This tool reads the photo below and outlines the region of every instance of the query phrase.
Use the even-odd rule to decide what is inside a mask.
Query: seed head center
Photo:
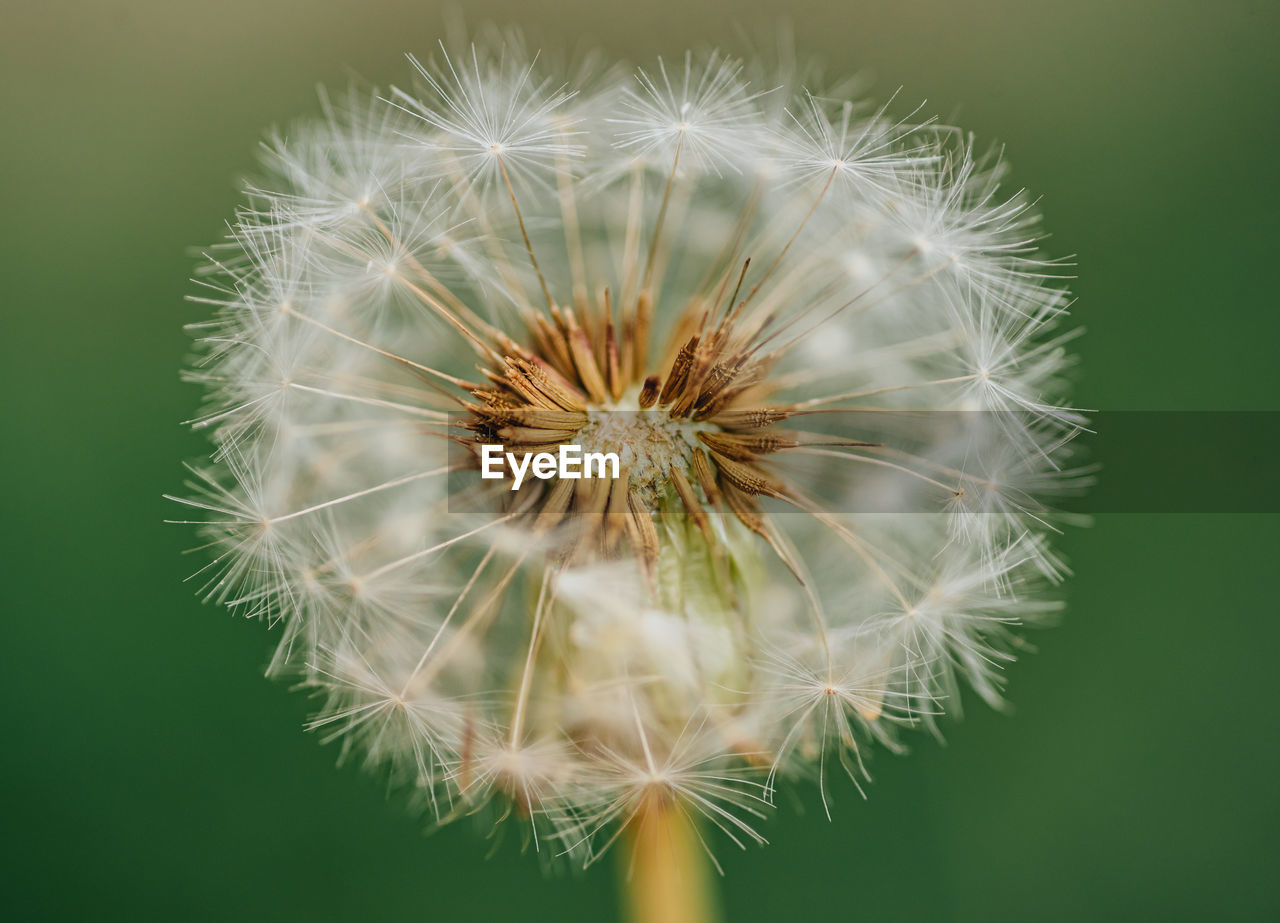
[[[688,468],[696,440],[696,430],[708,427],[685,419],[673,419],[666,410],[657,408],[649,410],[602,409],[589,411],[589,421],[578,434],[578,440],[585,452],[613,452],[618,454],[623,469],[629,472],[631,487],[650,505],[662,491],[671,467]]]

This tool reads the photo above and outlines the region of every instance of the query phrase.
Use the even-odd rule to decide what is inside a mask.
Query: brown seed
[[[579,327],[572,311],[565,310],[569,347],[577,373],[579,381],[583,384],[593,401],[598,404],[606,402],[608,394],[607,385],[596,361],[586,331]]]
[[[651,407],[658,401],[660,380],[658,375],[650,375],[644,381],[638,398],[640,407],[646,409]]]
[[[717,486],[713,467],[706,452],[700,448],[693,452],[693,469],[699,484],[711,505],[716,508],[721,505],[720,493]]]
[[[712,458],[721,476],[722,483],[726,481],[739,490],[749,495],[765,495],[775,497],[785,496],[785,489],[781,483],[753,465],[740,462],[713,451]]]
[[[722,428],[739,432],[763,429],[792,416],[794,411],[783,408],[760,408],[758,409],[723,410],[706,419]],[[700,414],[696,417],[701,420],[704,416]]]
[[[711,528],[710,521],[685,473],[676,465],[672,465],[669,470],[670,479],[685,508],[703,535],[709,543],[715,544],[715,538]]]
[[[724,498],[728,507],[741,522],[754,532],[761,535],[766,535],[764,518],[752,497],[739,490],[730,482],[725,481],[722,485]]]
[[[649,510],[636,492],[632,491],[627,494],[627,503],[630,513],[626,520],[634,550],[641,561],[650,580],[655,576],[659,544],[658,535]]]
[[[699,342],[699,338],[695,335],[688,340],[681,348],[674,361],[670,372],[659,396],[659,404],[668,404],[673,397],[684,385],[690,371]]]

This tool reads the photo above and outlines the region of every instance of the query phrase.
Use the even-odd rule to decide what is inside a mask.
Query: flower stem
[[[707,855],[692,821],[680,807],[666,798],[656,796],[648,798],[630,825],[625,886],[628,920],[632,923],[712,923],[720,917],[715,908],[709,880]]]

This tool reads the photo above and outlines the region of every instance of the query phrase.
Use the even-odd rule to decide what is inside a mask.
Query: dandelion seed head
[[[270,672],[300,678],[324,703],[310,726],[349,757],[390,772],[440,821],[483,810],[521,826],[534,846],[591,863],[655,800],[678,808],[739,845],[764,841],[757,827],[787,779],[815,779],[825,808],[837,769],[862,790],[873,752],[959,711],[964,687],[998,707],[1019,632],[1056,614],[1046,588],[1068,573],[1052,546],[1054,499],[1088,482],[1071,444],[1086,420],[1065,404],[1071,357],[1061,262],[1041,255],[1033,200],[1006,186],[1004,165],[954,128],[851,96],[851,84],[810,85],[813,71],[790,61],[776,73],[711,50],[635,67],[552,67],[512,35],[492,33],[413,59],[405,87],[321,95],[321,116],[270,136],[244,205],[196,280],[210,317],[191,327],[199,346],[186,375],[206,390],[195,426],[211,435],[212,457],[192,468],[185,503],[209,558],[194,580],[207,598],[268,622],[280,633]],[[513,464],[566,445],[618,456],[620,477],[534,477],[521,489],[480,477],[485,444]]]

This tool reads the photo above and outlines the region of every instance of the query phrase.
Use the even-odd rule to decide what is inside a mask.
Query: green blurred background
[[[203,443],[177,424],[193,412],[198,394],[176,380],[187,346],[189,247],[213,241],[237,201],[233,177],[249,169],[263,127],[315,109],[313,85],[343,83],[350,70],[382,83],[408,77],[402,51],[429,52],[444,20],[435,2],[304,0],[4,0],[0,44],[0,396],[1,692],[6,718],[0,753],[0,917],[15,920],[597,920],[614,913],[615,869],[549,878],[510,842],[493,856],[465,822],[428,837],[376,779],[333,765],[336,753],[299,729],[309,702],[260,677],[270,644],[263,629],[196,602],[183,579],[198,565],[160,492],[180,486],[180,460],[201,453]],[[1062,541],[1076,569],[1067,620],[1011,671],[1012,718],[973,707],[943,748],[920,737],[910,758],[876,753],[868,802],[843,786],[829,824],[809,790],[767,825],[768,848],[723,852],[728,920],[1280,919],[1277,700],[1280,624],[1275,585],[1280,519],[1269,515],[1109,515]],[[652,0],[624,6],[573,0],[487,0],[466,4],[467,19],[514,22],[563,47],[590,39],[631,60],[792,22],[800,50],[820,53],[835,71],[866,72],[881,99],[894,89],[1008,148],[1017,180],[1042,195],[1054,252],[1079,254],[1080,405],[1108,409],[1278,409],[1276,261],[1280,196],[1280,4],[1165,0],[826,2],[819,0]],[[1179,453],[1174,442],[1148,446],[1152,467]]]

